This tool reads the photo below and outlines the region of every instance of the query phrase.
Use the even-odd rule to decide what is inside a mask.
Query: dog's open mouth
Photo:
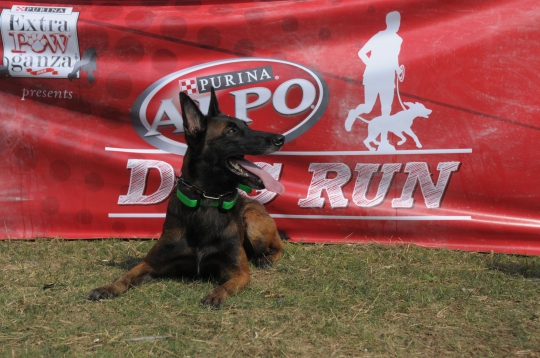
[[[243,158],[228,158],[226,162],[228,169],[236,175],[242,177],[248,182],[258,184],[255,188],[260,189],[263,187],[268,190],[279,194],[283,194],[285,190],[284,186],[280,182],[276,180],[267,172],[255,164]]]

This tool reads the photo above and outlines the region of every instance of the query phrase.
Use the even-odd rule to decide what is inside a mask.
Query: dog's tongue
[[[235,161],[242,167],[250,172],[254,174],[262,180],[267,190],[274,192],[280,195],[284,193],[285,189],[283,185],[278,181],[273,178],[269,173],[253,163],[247,160],[243,159],[236,159]]]

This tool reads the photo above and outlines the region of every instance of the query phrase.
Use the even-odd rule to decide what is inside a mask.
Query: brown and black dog
[[[230,296],[243,289],[250,281],[249,259],[258,267],[271,266],[282,256],[283,244],[274,221],[259,202],[238,195],[237,186],[241,184],[258,189],[280,186],[279,182],[268,180],[259,168],[250,168],[253,164],[243,159],[244,155],[264,155],[277,151],[284,145],[285,137],[281,135],[251,130],[244,121],[223,114],[219,109],[216,96],[212,88],[208,114],[204,116],[188,95],[179,93],[186,141],[188,145],[176,191],[170,199],[161,237],[141,262],[125,274],[110,284],[92,290],[85,298],[92,300],[98,300],[113,297],[125,292],[131,287],[146,282],[155,277],[176,276],[211,275],[218,278],[220,285],[201,300],[202,304],[218,307]]]

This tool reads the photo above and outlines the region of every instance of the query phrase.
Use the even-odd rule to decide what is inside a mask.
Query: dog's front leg
[[[422,148],[422,146],[418,138],[414,132],[409,128],[409,129],[404,132],[409,135],[415,141],[417,148]]]
[[[127,291],[130,287],[138,285],[150,280],[152,269],[145,261],[143,261],[137,265],[125,274],[120,277],[110,284],[96,288],[89,293],[86,297],[86,299],[97,301],[104,299],[115,297]]]
[[[134,267],[126,273],[111,283],[97,288],[91,291],[86,297],[86,299],[97,301],[104,299],[115,297],[129,290],[130,288],[149,281],[154,277],[167,275],[173,272],[184,274],[192,274],[195,272],[196,262],[194,253],[192,248],[187,245],[186,241],[181,232],[173,230],[172,232],[164,231],[162,236],[145,257],[143,261]]]
[[[249,263],[245,251],[240,249],[236,262],[234,265],[223,267],[221,269],[221,281],[225,281],[201,300],[201,304],[205,305],[209,305],[215,308],[217,308],[230,296],[240,291],[248,285],[250,281]]]

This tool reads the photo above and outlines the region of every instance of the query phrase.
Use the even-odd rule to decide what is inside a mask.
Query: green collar
[[[236,204],[238,197],[238,191],[231,192],[216,196],[211,196],[193,185],[178,177],[177,186],[177,198],[185,205],[192,208],[203,206],[217,207],[220,209],[227,211],[232,209]],[[249,187],[241,184],[237,187],[249,193],[253,190]],[[196,194],[188,190],[189,188],[193,188],[202,194]]]

